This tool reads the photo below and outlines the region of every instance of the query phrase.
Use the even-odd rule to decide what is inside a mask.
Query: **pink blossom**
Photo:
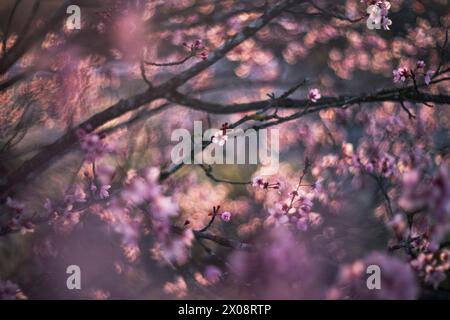
[[[255,187],[264,188],[264,185],[268,182],[262,178],[263,177],[257,176],[253,178],[252,182],[252,186]]]
[[[102,185],[99,192],[99,195],[101,199],[105,199],[109,197],[109,192],[108,190],[112,187],[109,185]]]
[[[281,203],[276,203],[274,206],[268,209],[269,215],[270,216],[266,219],[266,223],[270,225],[274,224],[276,227],[287,224],[289,220],[288,216],[286,215],[286,211],[284,207]]]
[[[159,196],[155,198],[150,202],[150,211],[153,216],[157,219],[164,219],[172,217],[178,215],[178,204],[170,197],[163,196]]]
[[[298,229],[302,231],[306,231],[308,228],[308,219],[306,217],[303,217],[299,218],[296,224],[297,228]]]
[[[197,39],[196,41],[195,39],[194,46],[195,48],[199,50],[203,50],[205,47],[202,40],[201,39]]]
[[[219,281],[222,274],[221,270],[215,266],[210,265],[205,268],[204,275],[207,280],[211,283],[216,283]]]
[[[119,200],[113,200],[113,204],[109,207],[108,211],[111,215],[111,219],[110,223],[112,227],[117,234],[121,235],[122,239],[122,243],[125,245],[129,245],[133,246],[137,243],[138,235],[137,225],[132,219],[129,214],[128,210],[120,206]]]
[[[309,90],[308,97],[310,101],[314,103],[318,101],[321,97],[321,93],[320,93],[319,89],[315,88],[313,88]]]
[[[219,146],[223,146],[226,142],[228,140],[228,136],[221,130],[214,132],[214,137],[213,135],[212,141],[214,144],[218,144]]]
[[[121,194],[123,200],[128,201],[136,205],[143,203],[145,201],[149,201],[155,196],[159,194],[160,190],[159,186],[153,183],[148,183],[148,181],[139,176],[133,178],[130,182],[124,189]]]
[[[403,67],[393,70],[394,81],[395,83],[400,82],[404,82],[411,76],[409,70],[406,68]]]
[[[223,212],[221,215],[221,219],[226,222],[229,222],[231,219],[231,213],[227,211]]]

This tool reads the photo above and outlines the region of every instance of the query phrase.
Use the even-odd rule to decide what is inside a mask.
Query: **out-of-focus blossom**
[[[245,291],[241,290],[242,298],[263,299],[319,299],[324,293],[324,289],[323,282],[320,281],[320,266],[313,257],[309,255],[306,249],[301,243],[296,241],[291,234],[286,230],[274,229],[257,242],[259,245],[252,254],[241,252],[234,253],[230,260],[232,276],[240,283],[245,284]]]
[[[219,281],[222,274],[221,270],[215,266],[210,265],[205,268],[204,275],[207,280],[211,283],[216,283]]]
[[[425,75],[424,77],[424,81],[428,86],[431,82],[431,80],[434,74],[434,71],[432,70],[428,70]]]
[[[166,219],[178,215],[178,210],[179,208],[177,203],[170,197],[162,196],[163,195],[156,197],[150,202],[150,211],[153,217],[157,219]]]
[[[303,217],[299,218],[296,224],[297,229],[301,230],[302,231],[306,231],[308,228],[308,219],[306,217]]]
[[[450,186],[448,169],[445,165],[441,165],[434,178],[430,182],[430,179],[425,179],[422,172],[415,170],[410,171],[403,174],[402,185],[402,194],[399,199],[399,206],[408,212],[429,212],[434,219],[439,222],[444,222],[446,218],[450,216]]]
[[[424,61],[422,60],[418,60],[416,63],[416,68],[421,69],[425,68],[425,64],[426,65]]]
[[[72,212],[68,210],[67,210],[62,213],[56,213],[49,222],[58,233],[65,234],[70,233],[80,221],[80,213],[78,212]]]
[[[110,292],[100,289],[93,289],[89,290],[88,296],[90,299],[97,300],[105,300],[109,299],[110,295]]]
[[[192,245],[192,241],[194,238],[192,230],[188,229],[185,229],[181,236],[172,235],[172,237],[166,239],[166,240],[156,244],[152,251],[152,255],[154,259],[159,260],[163,264],[172,263],[176,263],[180,265],[185,263],[189,256],[189,249]]]
[[[10,281],[9,280],[4,282],[0,280],[0,300],[11,300],[26,299],[26,297],[21,291],[17,285]]]
[[[86,160],[93,163],[97,159],[103,157],[107,153],[112,152],[112,146],[104,142],[105,137],[100,135],[96,133],[88,133],[83,129],[79,128],[76,133],[80,143],[82,149],[85,153]]]
[[[407,222],[403,214],[398,213],[393,217],[391,221],[388,222],[388,225],[391,227],[393,231],[398,237],[402,237],[403,233],[407,230]]]
[[[33,249],[34,253],[42,257],[56,257],[58,254],[57,247],[56,249],[55,245],[51,239],[52,238],[46,237],[34,246]]]
[[[440,167],[436,174],[431,183],[430,196],[429,200],[430,200],[431,209],[438,222],[443,220],[450,217],[450,179],[449,168],[444,164],[440,166]]]
[[[183,277],[179,276],[178,276],[175,281],[171,282],[166,282],[163,289],[166,294],[173,295],[178,298],[182,298],[186,296],[187,294],[187,289],[188,291],[187,285]]]
[[[356,299],[375,299],[390,300],[394,299],[407,300],[416,299],[418,292],[418,288],[415,276],[408,264],[394,257],[375,252],[363,259],[355,261],[351,264],[341,266],[338,277],[330,298],[335,299],[343,299],[347,298]],[[373,265],[380,267],[381,288],[370,290],[367,285],[368,274],[366,273],[367,267]]]

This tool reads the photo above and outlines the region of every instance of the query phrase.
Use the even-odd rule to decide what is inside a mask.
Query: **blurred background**
[[[51,161],[51,165],[19,189],[13,197],[23,205],[22,212],[35,223],[33,227],[17,230],[0,236],[0,279],[13,281],[29,299],[81,299],[282,298],[293,299],[364,298],[361,293],[345,294],[345,267],[359,277],[356,261],[366,259],[390,266],[396,276],[383,280],[390,292],[381,298],[418,298],[434,291],[419,272],[401,277],[411,258],[402,249],[392,253],[387,249],[395,243],[396,234],[392,227],[393,216],[402,211],[398,203],[403,194],[402,167],[416,166],[404,159],[414,153],[420,163],[431,163],[426,172],[431,177],[443,166],[448,166],[448,104],[431,108],[418,103],[404,102],[417,118],[412,122],[398,103],[382,101],[320,111],[277,126],[280,131],[279,173],[264,179],[281,185],[280,189],[262,190],[257,186],[219,182],[207,176],[201,166],[187,165],[159,184],[158,191],[172,203],[157,208],[176,207],[176,215],[169,220],[179,228],[198,230],[209,223],[214,205],[233,214],[230,222],[217,218],[208,230],[212,234],[262,247],[252,253],[241,252],[204,239],[182,240],[163,250],[154,225],[148,226],[140,209],[126,210],[125,219],[115,215],[115,197],[123,198],[124,190],[133,193],[133,177],[144,176],[147,168],[157,168],[162,172],[171,168],[172,131],[183,127],[192,133],[194,121],[201,121],[204,129],[238,121],[245,113],[222,115],[193,110],[164,99],[159,99],[101,126],[108,151],[96,158],[95,165],[86,160],[86,150],[75,146]],[[187,0],[150,1],[142,0],[80,1],[82,29],[67,30],[64,15],[42,35],[33,34],[65,6],[63,1],[3,0],[0,4],[0,32],[6,48],[29,43],[23,55],[0,75],[1,82],[24,72],[24,79],[0,91],[0,174],[5,176],[66,132],[100,111],[147,89],[141,73],[141,61],[164,63],[180,61],[189,54],[189,46],[201,39],[208,56],[226,40],[279,1]],[[298,83],[305,81],[289,98],[307,99],[310,88],[319,88],[322,97],[365,94],[404,85],[393,83],[392,71],[402,66],[414,66],[417,60],[424,60],[428,69],[436,69],[442,58],[441,50],[449,20],[449,3],[445,0],[419,1],[390,1],[390,30],[369,30],[366,25],[366,2],[355,0],[340,1],[305,1],[286,11],[211,67],[182,85],[178,91],[199,99],[224,105],[270,99],[268,93],[278,97]],[[306,166],[307,172],[299,189],[305,197],[313,197],[305,232],[288,226],[290,232],[282,233],[270,224],[277,203],[289,200]],[[360,173],[349,159],[355,156],[370,159],[372,153],[392,155],[396,160],[393,176]],[[229,181],[248,182],[259,175],[260,165],[213,165],[211,169],[215,177]],[[144,65],[145,76],[156,86],[201,61],[201,57],[193,56],[184,63],[171,66]],[[96,192],[92,187],[100,174],[94,168],[104,169],[110,188],[106,201],[89,202]],[[82,271],[82,290],[66,290],[67,265],[79,265]],[[80,187],[89,203],[88,207],[78,211],[68,209],[68,195],[74,197]],[[426,89],[429,94],[448,94],[449,87],[445,81]],[[0,224],[8,225],[12,206],[8,206],[5,199],[0,212]],[[71,214],[55,217],[51,216],[58,202]],[[369,255],[376,250],[405,263],[398,266],[388,258]],[[167,104],[167,108],[151,117],[145,112]],[[123,240],[128,227],[136,238],[132,242]],[[439,281],[439,290],[448,290],[448,280]],[[291,115],[292,110],[279,109],[279,116]],[[321,190],[312,190],[311,185],[322,184]],[[386,192],[392,203],[387,207]]]

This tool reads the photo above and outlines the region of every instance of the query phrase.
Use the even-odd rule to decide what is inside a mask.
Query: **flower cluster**
[[[424,77],[424,80],[425,84],[429,85],[434,74],[434,71],[431,69],[425,72],[425,68],[426,64],[423,60],[417,60],[416,64],[414,69],[409,69],[405,67],[400,67],[397,69],[393,70],[393,79],[394,83],[402,82],[406,82],[408,79],[412,79],[415,83],[417,75],[420,74]]]
[[[270,188],[279,190],[280,198],[268,208],[269,215],[265,221],[265,226],[296,226],[297,230],[306,231],[309,226],[317,227],[320,226],[323,222],[322,216],[318,213],[312,211],[313,201],[322,191],[322,179],[318,179],[314,184],[302,184],[303,178],[306,172],[304,171],[299,182],[291,191],[286,194],[283,193],[284,190],[280,190],[281,183],[279,182],[272,184],[258,176],[254,177],[252,185],[257,189],[268,189]],[[301,189],[306,187],[308,191]]]
[[[430,284],[435,289],[437,289],[440,283],[446,279],[446,273],[450,268],[450,251],[446,249],[436,253],[421,253],[413,260],[410,263],[412,267],[418,274],[418,275],[424,279],[425,283]]]
[[[198,39],[193,42],[194,43],[189,44],[185,42],[182,44],[190,50],[191,54],[203,60],[206,60],[208,55],[207,49],[202,40],[200,39]]]
[[[66,234],[71,232],[74,228],[79,222],[81,213],[80,206],[81,205],[87,202],[87,196],[83,189],[81,185],[77,185],[73,190],[69,192],[64,196],[64,200],[60,203],[54,203],[49,199],[47,198],[44,205],[50,219],[49,222],[58,233]]]

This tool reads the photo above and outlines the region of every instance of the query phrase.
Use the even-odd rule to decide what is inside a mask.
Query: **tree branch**
[[[239,32],[211,54],[208,60],[199,63],[190,68],[157,87],[131,97],[125,100],[121,100],[108,108],[90,117],[90,118],[49,145],[29,160],[25,162],[18,168],[0,181],[0,199],[4,198],[13,191],[16,186],[33,178],[33,174],[39,172],[48,167],[50,161],[57,156],[65,153],[73,145],[77,142],[76,131],[81,128],[85,129],[89,127],[94,130],[111,120],[116,118],[145,104],[169,94],[173,90],[185,83],[188,80],[197,75],[224,57],[227,53],[253,35],[281,13],[287,8],[298,2],[298,0],[285,0],[267,11],[266,13]],[[0,74],[13,62],[6,57],[0,63]]]

